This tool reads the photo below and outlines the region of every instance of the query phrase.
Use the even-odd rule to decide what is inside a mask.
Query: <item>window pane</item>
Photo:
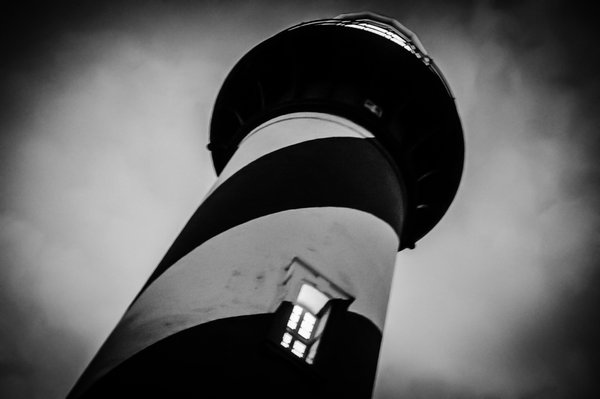
[[[282,338],[281,345],[282,347],[288,348],[292,340],[292,335],[286,332],[286,334],[285,332]]]
[[[297,326],[297,321],[295,321],[290,318],[290,320],[288,320],[287,327],[292,330],[295,330]]]
[[[302,323],[304,325],[314,325],[316,320],[316,317],[311,314],[307,312],[304,315]]]
[[[298,295],[298,303],[305,307],[314,314],[317,314],[327,302],[330,298],[325,294],[320,291],[311,285],[307,284],[303,284]]]
[[[301,327],[298,332],[300,336],[307,340],[310,339],[312,331],[312,328],[308,329],[304,328]]]
[[[299,341],[295,341],[293,344],[292,351],[295,355],[301,358],[303,357],[306,347],[307,346],[303,343]]]
[[[287,326],[290,330],[295,330],[302,314],[303,310],[302,306],[295,305],[288,321]]]
[[[302,312],[303,312],[303,308],[302,307],[298,305],[294,305],[294,307],[292,311],[292,315],[294,315],[299,318]]]

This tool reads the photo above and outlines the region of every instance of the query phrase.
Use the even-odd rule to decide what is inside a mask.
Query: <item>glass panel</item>
[[[306,308],[315,315],[323,308],[330,298],[328,296],[311,285],[307,284],[303,284],[300,289],[298,296],[297,302]]]
[[[313,314],[306,312],[303,317],[302,325],[311,325],[311,326],[315,324],[316,318]]]
[[[292,351],[295,355],[301,358],[303,357],[306,347],[306,345],[305,344],[301,342],[296,340],[293,344]]]
[[[282,338],[281,345],[282,346],[286,348],[288,348],[292,340],[292,335],[286,332],[283,336]]]
[[[303,311],[302,307],[295,305],[288,321],[287,326],[289,328],[294,331],[297,327],[297,325]]]
[[[310,339],[312,331],[312,328],[308,329],[304,328],[301,327],[298,332],[300,336],[307,340]]]
[[[305,313],[299,330],[299,334],[305,339],[309,339],[313,330],[316,319],[313,315],[309,313]]]
[[[407,41],[397,34],[395,32],[389,31],[380,27],[365,23],[358,22],[356,23],[348,23],[343,25],[348,27],[355,28],[368,31],[374,33],[392,41],[400,45],[407,50],[414,53],[414,51],[407,42]]]

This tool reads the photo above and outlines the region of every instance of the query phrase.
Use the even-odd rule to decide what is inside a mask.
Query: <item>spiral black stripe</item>
[[[329,320],[325,340],[320,346],[319,365],[321,372],[308,373],[281,355],[265,341],[272,327],[278,323],[277,313],[259,314],[221,319],[190,328],[168,337],[141,351],[114,368],[85,393],[85,399],[156,397],[183,398],[193,397],[220,398],[246,397],[249,392],[260,392],[261,398],[339,398],[370,397],[375,374],[382,332],[368,320],[359,314],[344,311]],[[360,349],[356,349],[356,342],[360,342]]]
[[[203,203],[194,214],[148,280],[144,289],[181,258],[207,240],[235,226],[259,217],[291,209],[332,206],[352,208],[370,213],[388,223],[400,237],[403,215],[402,203],[403,195],[396,171],[390,162],[384,157],[375,140],[344,137],[335,137],[308,141],[283,148],[263,156],[241,169],[220,185]]]

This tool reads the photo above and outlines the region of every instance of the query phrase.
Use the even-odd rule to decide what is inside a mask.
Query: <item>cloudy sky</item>
[[[594,13],[573,1],[304,1],[300,2],[130,1],[101,6],[90,2],[3,7],[1,14],[0,124],[0,398],[55,399],[65,395],[204,196],[215,177],[206,147],[212,103],[227,72],[246,51],[266,38],[298,22],[366,9],[394,17],[416,32],[446,76],[454,92],[464,126],[467,152],[465,171],[457,198],[441,223],[411,251],[399,253],[378,375],[375,398],[569,398],[600,397],[595,380],[600,372],[600,246],[599,187],[600,67]]]

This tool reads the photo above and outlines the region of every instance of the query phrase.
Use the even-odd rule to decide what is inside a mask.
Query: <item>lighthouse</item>
[[[396,256],[401,249],[412,248],[442,217],[455,196],[462,173],[464,153],[462,130],[451,90],[436,65],[413,33],[394,20],[367,12],[298,24],[264,41],[243,56],[228,74],[214,105],[208,146],[218,179],[70,393],[69,398],[153,397],[371,398]]]

